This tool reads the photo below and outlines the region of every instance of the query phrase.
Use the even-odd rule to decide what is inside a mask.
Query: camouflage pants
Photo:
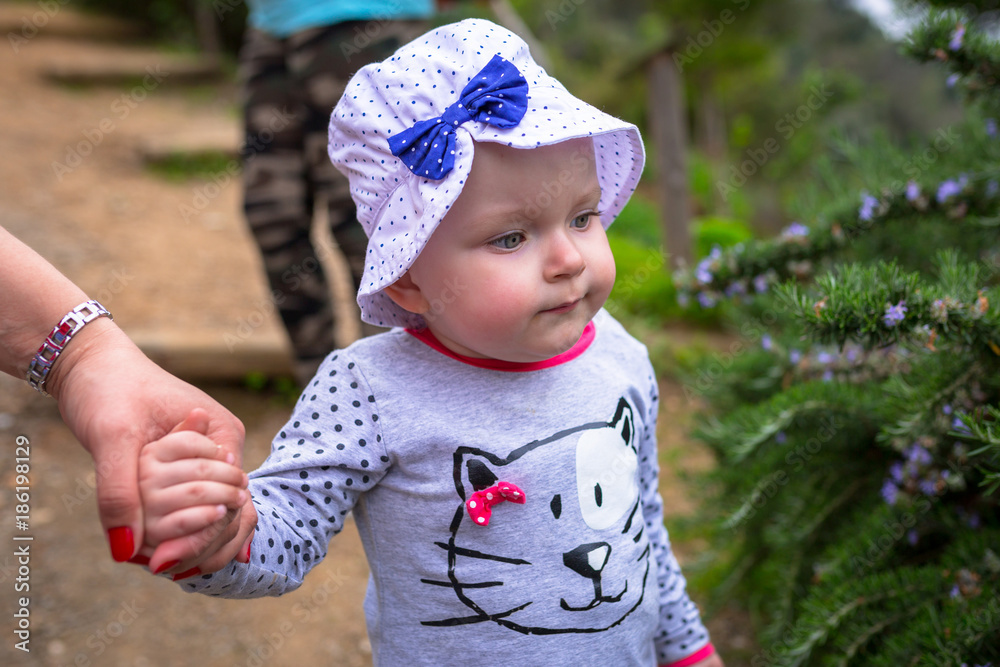
[[[281,40],[258,30],[248,28],[240,54],[240,77],[243,90],[245,141],[243,149],[244,211],[249,226],[261,252],[272,294],[293,345],[300,377],[308,378],[325,355],[334,347],[334,310],[326,277],[310,237],[316,206],[326,203],[332,234],[348,264],[356,287],[362,274],[367,238],[356,219],[347,181],[332,165],[326,152],[329,118],[352,73],[367,63],[385,59],[400,46],[421,33],[424,25],[417,21],[372,21],[345,22],[332,26],[310,29]]]

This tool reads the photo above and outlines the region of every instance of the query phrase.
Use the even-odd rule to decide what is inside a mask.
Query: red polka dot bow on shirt
[[[518,504],[525,504],[526,496],[520,488],[511,483],[501,481],[496,485],[473,493],[466,503],[467,510],[474,523],[485,526],[489,524],[492,513],[492,507],[502,502],[507,501]]]

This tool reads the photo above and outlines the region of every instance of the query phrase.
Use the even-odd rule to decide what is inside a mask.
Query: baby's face
[[[487,142],[476,144],[474,162],[464,189],[409,271],[427,304],[424,316],[432,333],[447,347],[460,354],[519,362],[541,361],[568,350],[580,337],[584,328],[608,298],[615,278],[615,265],[598,212],[601,192],[596,172],[592,139],[584,138],[525,151]]]

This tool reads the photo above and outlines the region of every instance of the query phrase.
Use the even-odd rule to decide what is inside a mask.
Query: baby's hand
[[[148,567],[155,573],[170,570],[184,571],[188,564],[169,556],[178,552],[201,553],[202,559],[211,555],[205,552],[204,540],[190,548],[179,547],[175,541],[169,549],[157,548],[166,543],[191,537],[216,523],[220,532],[227,525],[226,517],[234,515],[228,511],[242,507],[249,497],[247,475],[233,463],[235,458],[197,430],[178,430],[144,446],[139,457],[139,483],[145,523],[145,546],[154,549]]]

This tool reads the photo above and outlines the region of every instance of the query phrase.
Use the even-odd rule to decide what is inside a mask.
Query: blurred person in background
[[[244,214],[261,253],[271,291],[294,349],[296,378],[300,384],[310,379],[326,354],[337,346],[334,339],[336,312],[331,296],[330,281],[320,261],[322,255],[310,235],[317,212],[325,221],[349,268],[355,293],[362,274],[367,238],[357,220],[347,181],[331,164],[326,151],[330,115],[352,74],[367,63],[382,60],[427,28],[423,21],[434,13],[434,0],[249,0],[248,25],[239,57],[245,129],[244,161]]]

